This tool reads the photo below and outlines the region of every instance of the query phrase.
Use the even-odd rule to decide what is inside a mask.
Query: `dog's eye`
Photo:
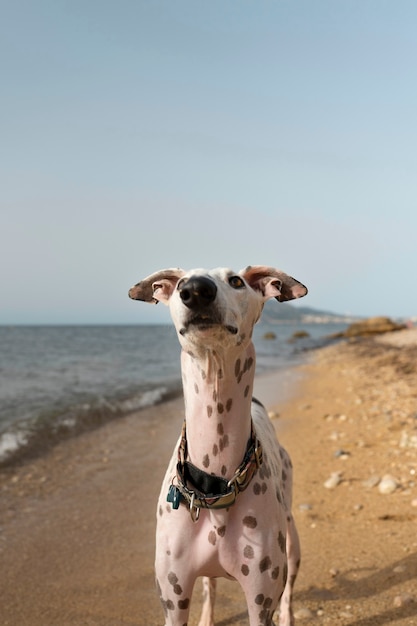
[[[243,280],[238,276],[231,276],[229,279],[229,285],[235,289],[240,289],[245,287],[245,284]]]

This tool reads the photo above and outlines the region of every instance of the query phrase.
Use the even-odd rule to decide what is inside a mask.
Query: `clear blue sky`
[[[229,266],[237,270],[249,264],[270,264],[289,272],[308,286],[311,292],[300,304],[343,313],[400,316],[417,315],[417,34],[417,1],[223,0],[198,1],[16,0],[2,3],[0,10],[0,61],[1,67],[0,132],[0,323],[119,323],[168,321],[167,310],[127,300],[127,288],[155,270],[175,265],[183,268]]]

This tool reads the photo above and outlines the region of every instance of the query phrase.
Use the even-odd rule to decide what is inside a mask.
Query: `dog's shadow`
[[[373,570],[366,575],[369,568],[353,568],[337,575],[331,588],[310,587],[299,592],[295,591],[294,598],[296,605],[320,605],[326,613],[326,602],[341,600],[345,603],[351,603],[365,599],[370,599],[412,580],[417,580],[417,553],[413,553],[393,563],[388,567]],[[413,601],[407,602],[396,608],[393,603],[395,595],[400,595],[400,590],[390,597],[391,608],[367,617],[353,619],[349,622],[344,622],[345,626],[383,626],[408,618],[417,618],[417,596],[413,596]],[[216,626],[240,626],[248,623],[248,615],[246,610],[216,622]],[[413,587],[417,588],[417,584]]]
[[[322,604],[324,611],[326,600],[337,600],[342,599],[347,602],[375,597],[380,595],[394,587],[398,587],[402,584],[415,579],[417,582],[417,553],[413,553],[381,569],[376,569],[367,575],[363,574],[370,568],[354,568],[339,574],[335,577],[334,584],[331,589],[321,589],[317,587],[312,587],[295,594],[295,602],[305,604],[322,599]],[[395,621],[417,616],[417,596],[397,607],[393,605],[394,593],[390,599],[392,607],[380,613],[376,613],[371,616],[362,618],[355,618],[352,622],[347,622],[344,626],[382,626],[386,624],[391,624]],[[400,590],[394,595],[401,595]],[[413,589],[417,589],[416,584]]]
[[[240,625],[241,623],[246,625],[248,622],[248,615],[247,611],[245,611],[232,617],[224,620],[219,621],[215,621],[216,626],[225,626]]]

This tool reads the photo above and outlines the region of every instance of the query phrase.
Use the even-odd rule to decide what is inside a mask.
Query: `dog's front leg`
[[[165,614],[165,626],[182,626],[188,622],[191,598],[196,577],[196,570],[192,567],[193,559],[193,536],[194,526],[191,521],[189,512],[184,505],[176,510],[172,508],[170,503],[166,503],[166,494],[168,490],[168,481],[165,480],[160,496],[158,507],[156,542],[156,550],[155,569],[157,585],[161,603]],[[171,467],[167,471],[167,477],[173,472]]]
[[[203,604],[202,611],[200,619],[198,626],[214,626],[214,607],[216,591],[216,579],[212,578],[204,577],[203,580]]]
[[[195,577],[191,575],[184,563],[178,562],[172,567],[166,563],[162,563],[160,559],[157,559],[156,566],[156,581],[161,603],[165,614],[165,626],[182,626],[188,622],[191,598],[195,580]]]

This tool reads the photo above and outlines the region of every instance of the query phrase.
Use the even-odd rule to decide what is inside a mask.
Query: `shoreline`
[[[80,412],[79,419],[71,417],[71,424],[66,423],[65,418],[55,416],[55,422],[45,422],[36,428],[31,427],[29,422],[18,423],[16,427],[6,430],[0,434],[0,481],[2,472],[8,472],[48,454],[56,446],[66,441],[80,437],[87,433],[100,428],[113,421],[119,421],[133,415],[139,420],[144,410],[151,410],[163,404],[182,397],[182,384],[179,378],[176,384],[171,381],[165,384],[161,382],[141,391],[139,395],[140,402],[136,399],[137,407],[129,408],[132,402],[128,400],[110,403],[107,399],[90,406],[80,405]],[[262,370],[255,378],[255,394],[263,399],[264,404],[268,404],[268,397],[273,403],[274,395],[269,394],[270,387],[275,388],[278,379],[284,399],[292,386],[291,379],[296,378],[295,371],[300,365],[300,358],[296,361],[293,356],[292,361],[288,366],[278,366]],[[303,356],[302,363],[308,362],[308,350]],[[2,437],[6,438],[2,447]]]
[[[379,341],[340,344],[313,352],[307,364],[273,373],[261,373],[256,377],[255,392],[271,413],[282,443],[290,452],[295,469],[294,512],[302,543],[302,565],[295,589],[295,612],[304,612],[303,623],[354,625],[364,626],[391,624],[403,626],[416,622],[417,596],[415,589],[417,574],[417,506],[412,504],[417,497],[417,447],[413,447],[415,429],[417,340],[415,330],[392,333],[393,346]],[[164,618],[153,582],[155,509],[163,474],[182,425],[184,400],[177,398],[106,424],[97,429],[62,442],[45,455],[1,474],[0,556],[6,575],[0,581],[2,603],[0,624],[18,626],[160,626]],[[221,580],[216,605],[216,623],[220,626],[247,624],[245,605],[238,585]],[[398,481],[393,494],[381,495],[377,486],[363,485],[372,475],[381,477],[388,472]],[[195,625],[200,605],[199,584],[193,596],[190,626]],[[330,490],[323,486],[331,473],[341,472],[339,484]],[[395,347],[408,331],[414,339],[409,346]]]
[[[182,388],[179,358],[180,350],[175,331],[171,325],[163,326],[144,325],[138,329],[129,326],[111,327],[104,335],[96,325],[88,333],[85,326],[65,327],[63,334],[55,327],[30,327],[7,332],[2,336],[8,356],[2,360],[3,385],[0,397],[0,468],[18,464],[45,452],[58,442],[95,428],[113,419],[119,419],[131,413],[181,394]],[[328,325],[317,331],[317,324],[308,330],[308,336],[294,340],[289,325],[272,341],[265,340],[266,325],[257,326],[254,339],[257,347],[257,374],[297,364],[304,360],[307,350],[319,347],[328,340],[324,328],[331,332]],[[148,362],[143,355],[148,351],[141,349],[151,341],[155,355]],[[42,360],[37,367],[40,354]]]

